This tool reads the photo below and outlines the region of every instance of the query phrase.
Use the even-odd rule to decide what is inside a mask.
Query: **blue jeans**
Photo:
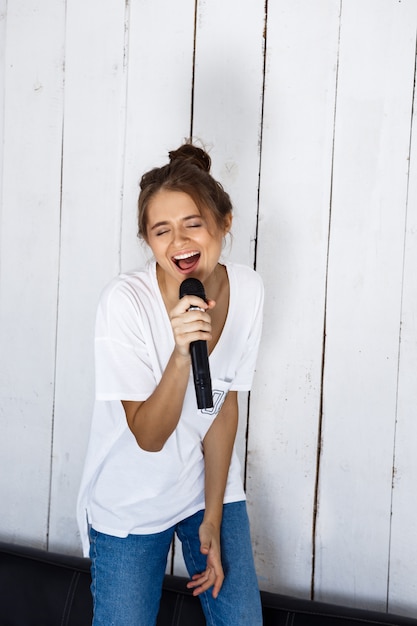
[[[149,535],[130,535],[125,538],[118,538],[90,530],[90,549],[94,613],[93,626],[154,626],[156,622],[169,549],[175,532],[181,541],[184,558],[190,576],[205,570],[207,557],[201,554],[198,531],[203,519],[203,510],[165,531]],[[248,520],[245,502],[237,502],[224,505],[221,532],[222,563],[225,575],[225,580],[217,598],[213,599],[211,589],[199,596],[208,626],[262,626],[262,613],[258,584],[253,561]]]

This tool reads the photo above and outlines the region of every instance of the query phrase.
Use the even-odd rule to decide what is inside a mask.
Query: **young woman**
[[[238,417],[237,393],[251,387],[262,326],[263,287],[259,276],[247,266],[219,263],[224,240],[232,224],[232,208],[229,196],[210,173],[211,159],[204,150],[188,143],[169,153],[170,162],[143,175],[138,204],[139,235],[147,242],[155,258],[145,269],[120,275],[103,291],[97,314],[95,345],[96,367],[96,397],[88,452],[79,496],[78,515],[85,553],[91,556],[94,626],[153,626],[156,622],[167,556],[175,533],[180,539],[193,593],[200,596],[207,623],[212,626],[260,626],[262,622],[261,606],[250,541],[250,535],[240,468],[234,448]],[[212,384],[213,408],[197,408],[189,345],[200,340],[207,342]],[[195,295],[178,296],[181,283],[190,276],[203,283],[207,301]]]

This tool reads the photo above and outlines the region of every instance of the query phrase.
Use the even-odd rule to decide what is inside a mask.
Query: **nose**
[[[188,238],[188,234],[185,228],[180,226],[173,229],[173,233],[172,240],[173,244],[177,247],[182,245]]]

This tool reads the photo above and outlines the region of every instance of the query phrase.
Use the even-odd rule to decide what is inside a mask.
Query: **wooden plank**
[[[253,266],[254,262],[257,212],[257,205],[263,74],[263,40],[265,17],[263,3],[244,3],[234,0],[225,3],[220,0],[199,3],[197,20],[195,82],[193,121],[193,137],[207,147],[212,158],[212,172],[230,194],[234,207],[233,238],[231,244],[225,251],[233,260]]]
[[[94,393],[93,338],[95,314],[99,293],[107,282],[119,271],[121,195],[123,170],[125,85],[124,54],[125,20],[125,5],[115,0],[92,0],[87,3],[67,3],[65,78],[66,93],[65,102],[60,278],[53,462],[49,543],[51,549],[70,553],[81,552],[75,516],[76,500],[88,439]]]
[[[392,525],[390,551],[388,608],[392,612],[408,615],[414,617],[417,612],[417,577],[416,573],[417,551],[417,511],[414,496],[417,480],[417,461],[415,449],[417,438],[417,422],[416,418],[417,396],[417,388],[415,376],[417,371],[417,234],[417,110],[416,93],[414,99],[412,126],[412,141],[410,157],[409,183],[405,240],[404,273],[402,297],[401,334],[397,407],[397,419],[393,485],[392,514]],[[417,20],[416,11],[409,15],[410,22],[416,24]],[[410,36],[410,56],[415,44]]]
[[[0,0],[0,147],[1,145],[0,154],[0,199],[2,196],[2,186],[3,164],[4,125],[4,118],[5,110],[4,112],[5,92],[5,63],[6,41],[6,27],[7,5],[7,0]],[[0,206],[0,219],[1,217],[1,204]],[[0,221],[0,234],[1,232],[1,219]]]
[[[323,327],[335,89],[339,24],[339,3],[279,0],[268,4],[267,58],[257,266],[266,284],[264,331],[251,405],[248,469],[248,493],[253,517],[255,556],[262,588],[309,598],[312,572],[312,534],[316,470],[316,453],[319,419]]]
[[[385,610],[387,597],[392,465],[395,425],[399,331],[406,202],[406,181],[415,54],[415,3],[373,0],[366,3],[355,1],[343,3],[336,125],[328,288],[324,396],[323,451],[321,463],[319,508],[317,536],[316,598]]]
[[[63,49],[65,1],[51,0],[43,3],[8,2],[6,20],[2,28],[5,35],[4,98],[4,122],[2,212],[0,259],[1,300],[0,305],[0,407],[1,423],[0,454],[3,470],[0,474],[0,495],[2,503],[1,534],[4,539],[41,546],[46,544],[51,454],[51,441],[54,376],[57,290],[58,276],[62,122],[63,112]]]
[[[225,249],[224,257],[253,266],[256,224],[259,159],[259,138],[261,114],[263,72],[263,57],[262,52],[264,21],[264,8],[262,3],[242,3],[236,0],[225,3],[221,0],[213,0],[208,3],[199,1],[197,17],[193,121],[193,138],[207,149],[212,159],[212,173],[224,186],[231,197],[234,207],[233,237]],[[240,394],[239,402],[240,416],[237,446],[243,473],[245,465],[247,414],[247,394]],[[175,573],[186,574],[180,548],[177,543],[175,562]],[[231,27],[236,21],[238,15],[238,27]]]
[[[137,201],[140,178],[145,171],[168,162],[168,152],[182,144],[189,135],[192,87],[192,73],[194,34],[194,0],[183,0],[171,3],[161,0],[147,0],[131,3],[129,23],[128,74],[128,95],[126,109],[126,134],[123,200],[121,261],[123,270],[141,266],[151,255],[145,244],[137,242]]]

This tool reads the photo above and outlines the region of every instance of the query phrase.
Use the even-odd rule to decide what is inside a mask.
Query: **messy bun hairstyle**
[[[140,191],[138,201],[138,235],[147,241],[147,226],[148,222],[147,209],[152,198],[159,190],[179,191],[187,194],[192,198],[202,215],[209,213],[214,219],[219,228],[224,228],[226,217],[232,213],[232,204],[229,196],[220,183],[214,179],[210,173],[211,165],[211,160],[207,152],[188,141],[176,150],[169,152],[169,163],[164,166],[153,169],[143,175],[140,182]]]

